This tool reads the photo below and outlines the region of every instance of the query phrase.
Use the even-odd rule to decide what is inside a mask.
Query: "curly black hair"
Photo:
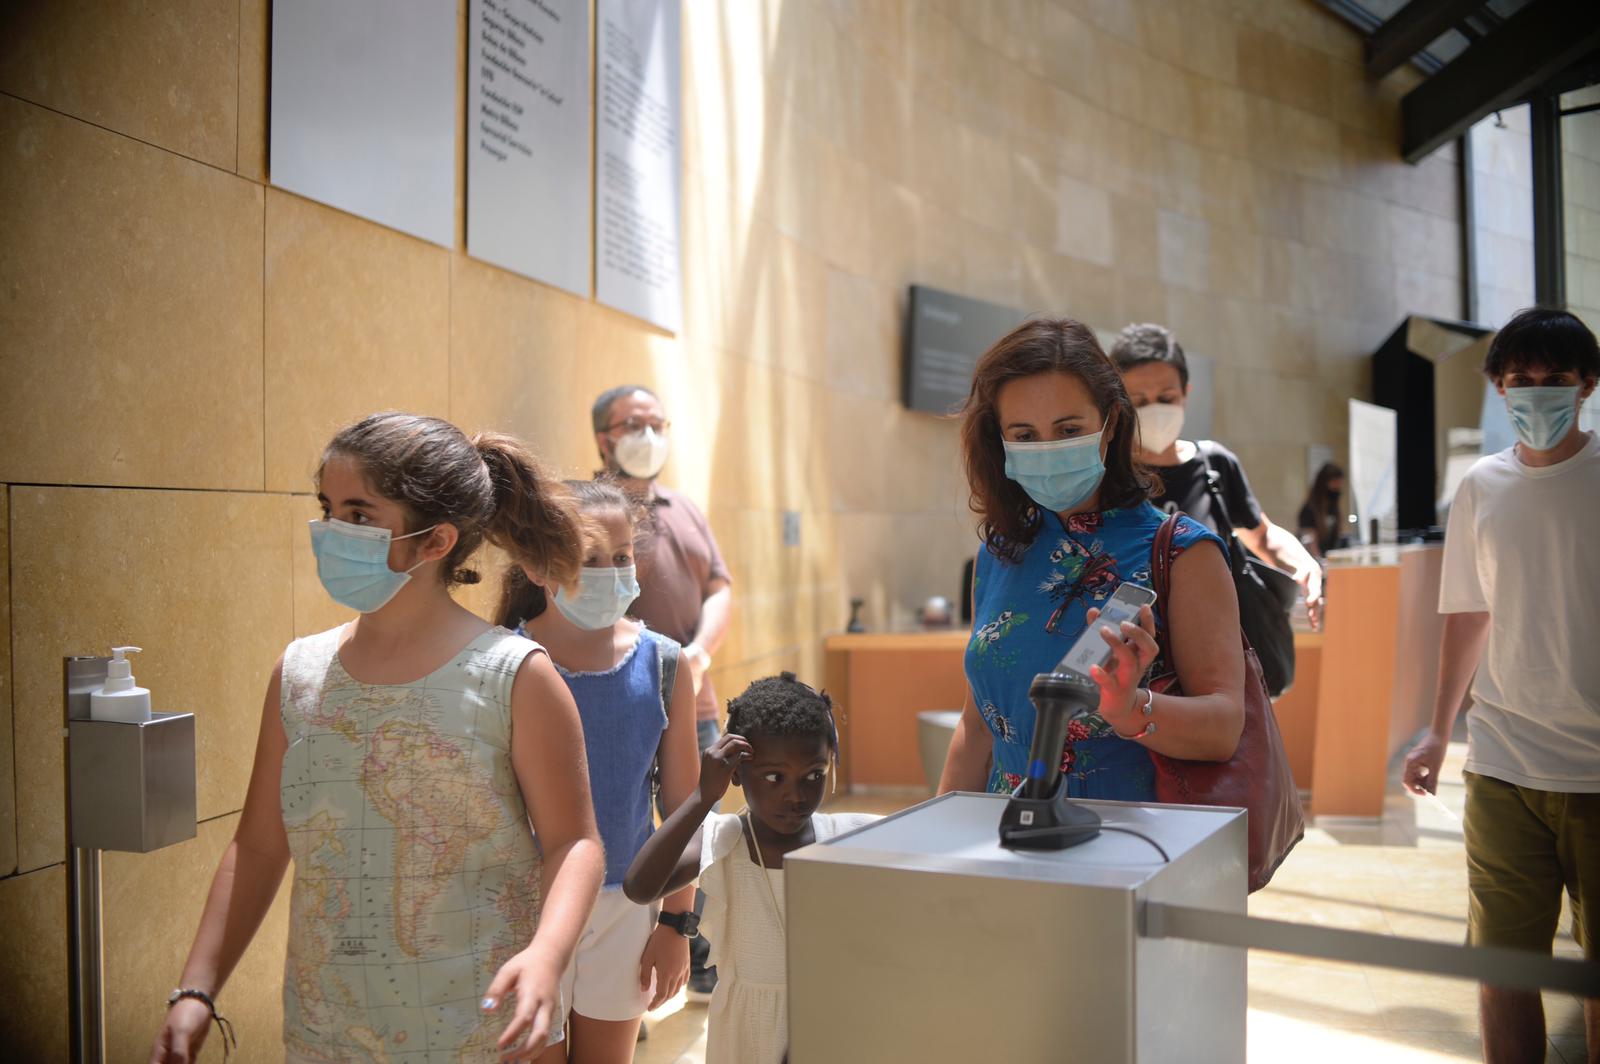
[[[743,736],[816,735],[826,738],[831,749],[837,749],[838,743],[832,700],[828,695],[798,680],[793,672],[784,672],[778,675],[757,680],[728,703],[727,731]]]

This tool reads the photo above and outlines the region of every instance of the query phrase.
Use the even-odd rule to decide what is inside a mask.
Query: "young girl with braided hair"
[[[707,899],[703,921],[719,980],[709,1007],[706,1064],[780,1064],[787,1046],[787,1003],[784,924],[784,857],[793,851],[872,822],[874,815],[817,813],[838,748],[831,698],[786,673],[757,681],[729,703],[728,730],[702,756],[698,788],[641,848],[623,884],[628,897],[642,903],[678,890],[698,877]],[[742,788],[748,809],[736,815],[711,812],[732,782]]]

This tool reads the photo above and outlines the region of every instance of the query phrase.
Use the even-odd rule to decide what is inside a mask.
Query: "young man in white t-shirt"
[[[1469,876],[1469,942],[1550,953],[1565,889],[1571,899],[1575,935],[1590,960],[1600,957],[1600,438],[1578,427],[1578,409],[1600,380],[1600,352],[1594,336],[1573,314],[1533,308],[1517,314],[1495,337],[1483,368],[1505,400],[1519,443],[1477,462],[1462,481],[1449,513],[1439,607],[1445,618],[1438,687],[1431,731],[1406,757],[1403,782],[1414,792],[1433,792],[1458,708],[1471,681],[1464,830]],[[1480,989],[1480,1023],[1486,1062],[1544,1061],[1546,1045],[1543,1007],[1538,993],[1484,985]],[[1589,1061],[1600,1062],[1600,999],[1584,1000]]]

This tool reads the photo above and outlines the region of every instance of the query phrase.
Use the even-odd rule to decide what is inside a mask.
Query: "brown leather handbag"
[[[1156,770],[1156,800],[1161,803],[1243,807],[1248,812],[1248,889],[1251,893],[1267,885],[1279,865],[1304,835],[1304,823],[1299,798],[1257,654],[1241,631],[1246,671],[1244,692],[1245,722],[1237,748],[1228,762],[1179,760],[1149,751]],[[1154,608],[1162,615],[1158,630],[1161,658],[1169,670],[1174,668],[1165,611],[1170,585],[1172,542],[1179,515],[1170,516],[1161,526],[1152,548],[1151,577],[1158,598]],[[1182,695],[1175,670],[1149,681],[1152,692]]]

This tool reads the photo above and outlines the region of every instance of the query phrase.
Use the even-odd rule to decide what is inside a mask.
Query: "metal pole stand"
[[[109,657],[69,657],[64,660],[65,752],[68,840],[72,850],[68,893],[71,1050],[73,1064],[102,1064],[107,1058],[103,948],[102,857],[104,850],[144,853],[196,837],[195,737],[193,713],[154,713],[149,721],[92,720],[90,695],[106,683]]]

